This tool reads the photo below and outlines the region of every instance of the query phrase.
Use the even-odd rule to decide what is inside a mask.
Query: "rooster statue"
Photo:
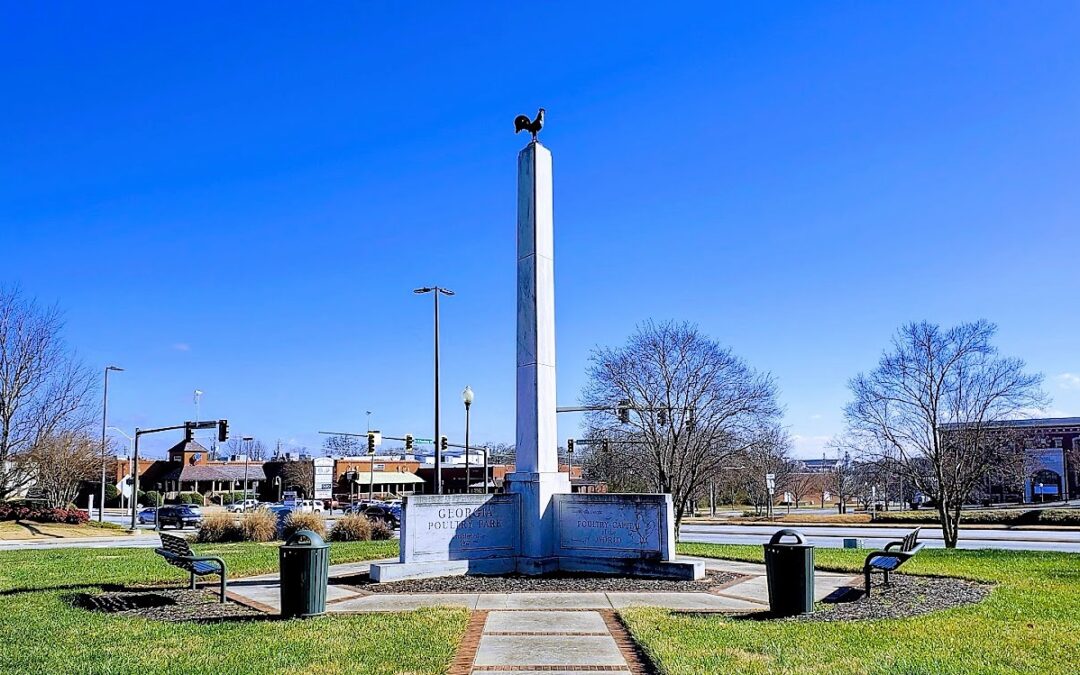
[[[527,115],[518,115],[515,119],[515,135],[523,130],[530,132],[534,141],[537,139],[537,135],[543,127],[544,123],[545,109],[540,107],[536,116],[532,121]]]

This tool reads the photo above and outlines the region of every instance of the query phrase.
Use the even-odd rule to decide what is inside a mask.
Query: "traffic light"
[[[372,432],[367,433],[368,455],[374,455],[376,451],[376,434]]]
[[[449,446],[448,440],[447,436],[444,435],[440,437],[440,447],[443,452],[447,451]]]
[[[567,441],[567,452],[572,455],[574,451],[574,442],[575,442],[573,438],[569,438]]]
[[[602,452],[604,453],[608,453],[610,449],[610,443],[608,439],[603,439],[602,442]]]
[[[663,426],[667,424],[668,418],[668,412],[666,408],[660,408],[658,411],[658,421],[659,425]]]
[[[224,419],[218,420],[218,442],[226,442],[228,439],[228,420]]]
[[[689,430],[693,431],[696,425],[695,408],[693,407],[689,407],[687,413],[687,418],[686,425]]]
[[[624,424],[629,423],[629,413],[631,405],[630,400],[624,399],[619,401],[617,408],[617,413],[619,421]]]
[[[413,452],[413,446],[414,438],[412,434],[406,434],[405,439],[405,448],[406,452]]]

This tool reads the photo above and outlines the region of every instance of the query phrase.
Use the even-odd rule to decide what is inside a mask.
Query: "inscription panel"
[[[666,495],[556,494],[556,506],[559,554],[582,557],[618,557],[652,559],[667,559],[665,553],[668,549],[670,506],[670,498]]]
[[[420,495],[406,497],[401,537],[402,543],[400,560],[405,562],[464,560],[515,556],[518,552],[519,514],[518,496],[510,494],[493,495]]]

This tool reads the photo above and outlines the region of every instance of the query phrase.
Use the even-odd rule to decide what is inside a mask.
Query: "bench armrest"
[[[896,555],[896,554],[887,550],[876,550],[867,555],[864,562],[863,568],[865,569],[869,567],[872,559],[876,557],[887,556],[892,557]]]
[[[226,568],[225,562],[219,557],[211,556],[183,556],[182,559],[187,561],[194,562],[208,561],[217,562],[223,570]]]
[[[912,557],[920,551],[923,547],[925,543],[917,543],[912,549],[908,551],[903,554],[905,560]]]
[[[898,547],[902,547],[904,541],[900,540],[891,541],[886,544],[883,550],[887,552],[894,546]]]

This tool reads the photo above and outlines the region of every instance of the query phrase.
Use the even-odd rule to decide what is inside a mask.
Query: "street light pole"
[[[440,405],[439,382],[439,362],[440,352],[439,331],[440,327],[439,312],[439,294],[450,296],[454,295],[454,291],[438,286],[413,289],[415,294],[425,294],[430,292],[434,293],[434,426],[435,432],[434,437],[436,445],[435,452],[435,494],[443,494],[442,477],[442,461],[441,450],[439,446],[440,432]]]
[[[474,393],[468,384],[462,392],[462,398],[465,408],[466,417],[465,432],[465,444],[466,482],[465,480],[466,494],[471,493],[471,471],[470,454],[471,450],[470,443],[470,411],[471,405],[474,399]]]
[[[140,430],[136,427],[134,432],[133,451],[133,461],[135,468],[133,475],[134,480],[133,485],[133,494],[136,498],[132,500],[130,529],[134,532],[137,528],[137,497],[139,489],[139,473],[138,469],[139,447]],[[155,514],[155,522],[157,522],[157,517]]]
[[[106,465],[106,450],[107,444],[106,437],[109,371],[122,371],[123,369],[114,365],[108,365],[104,370],[103,405],[102,430],[101,437],[101,482],[99,512],[99,522],[103,522],[105,499]]]
[[[374,464],[375,451],[373,449],[368,451],[369,461],[369,502],[373,502],[373,486]]]

